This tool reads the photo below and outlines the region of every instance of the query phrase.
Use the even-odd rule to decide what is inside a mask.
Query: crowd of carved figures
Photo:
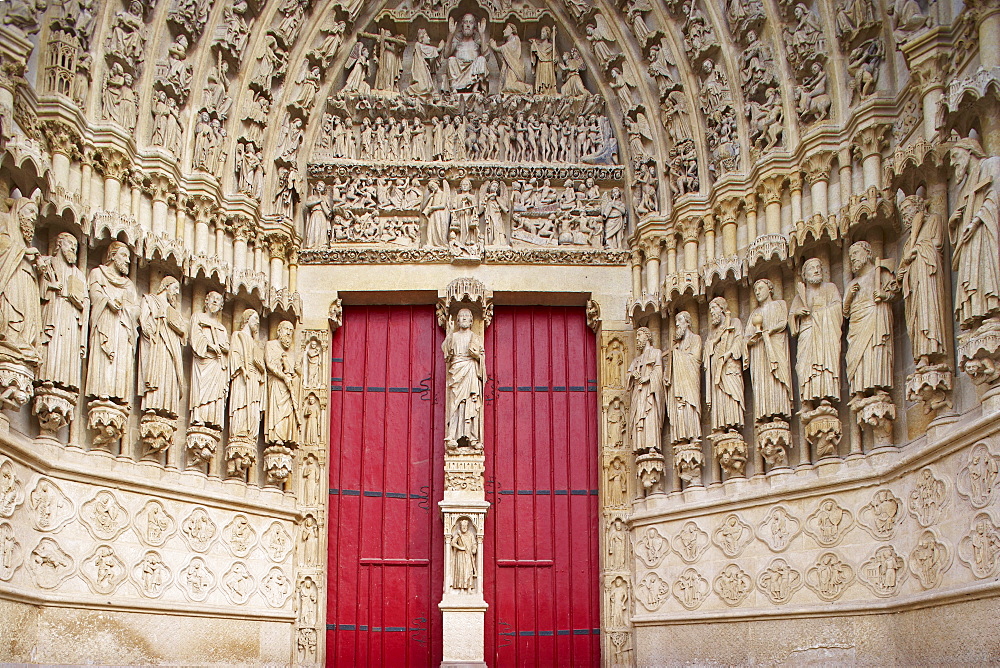
[[[78,237],[66,231],[51,238],[51,255],[42,255],[34,246],[38,203],[29,197],[13,197],[8,202],[0,235],[5,241],[0,257],[0,354],[5,373],[0,400],[5,408],[16,410],[34,397],[32,405],[43,432],[54,436],[76,416],[76,406],[86,400],[93,447],[109,450],[123,435],[130,410],[140,413],[139,431],[145,457],[160,461],[172,444],[180,415],[187,415],[186,449],[188,465],[200,468],[211,462],[228,426],[227,476],[245,479],[256,458],[258,438],[263,427],[268,482],[282,485],[289,475],[291,450],[303,441],[304,431],[314,443],[321,435],[319,411],[304,414],[300,404],[310,397],[309,389],[325,385],[317,373],[316,341],[304,342],[302,354],[293,348],[294,325],[284,320],[277,325],[275,337],[265,343],[260,340],[261,312],[250,308],[234,315],[235,329],[232,334],[222,320],[223,295],[209,289],[188,319],[181,310],[181,282],[171,274],[152,279],[152,289],[140,298],[132,272],[132,252],[124,242],[113,241],[103,250],[103,260],[86,275],[78,263]]]
[[[752,454],[756,473],[792,466],[792,418],[800,418],[801,462],[838,455],[844,430],[839,417],[848,412],[857,425],[849,440],[852,454],[900,442],[893,428],[902,394],[931,417],[950,414],[954,340],[959,344],[958,364],[976,384],[991,388],[997,379],[994,339],[1000,312],[1000,252],[997,247],[1000,192],[1000,158],[986,156],[977,137],[952,137],[947,146],[948,161],[938,177],[943,182],[950,168],[953,195],[950,217],[932,207],[922,188],[912,195],[899,194],[882,227],[871,237],[844,243],[843,287],[837,285],[826,249],[817,257],[803,251],[789,280],[774,272],[748,281],[753,300],[744,322],[738,316],[733,292],[709,298],[703,337],[691,328],[705,313],[684,301],[684,290],[673,294],[671,323],[664,323],[661,349],[647,326],[636,330],[635,356],[626,369],[619,355],[615,362],[626,373],[629,398],[627,432],[645,494],[665,491],[657,462],[670,444],[677,476],[676,486],[703,484],[703,435],[711,445],[712,461],[728,477],[742,477]],[[905,331],[911,360],[896,361],[896,343]],[[944,276],[954,270],[954,300],[948,296]],[[913,370],[903,384],[898,381],[900,365]],[[897,242],[885,242],[894,226],[902,232]],[[946,266],[945,237],[950,237],[951,264]],[[744,436],[753,430],[755,446],[751,453]]]
[[[512,241],[529,245],[560,245],[624,249],[628,215],[620,188],[601,189],[594,177],[567,180],[555,185],[550,178],[519,180],[512,183],[496,179],[483,181],[474,187],[471,179],[466,178],[456,182],[431,176],[424,185],[421,173],[394,178],[387,176],[334,177],[330,182],[316,181],[304,203],[304,248],[311,249],[342,243],[377,243],[450,249],[457,254],[478,255],[483,246],[509,246]]]
[[[615,164],[618,152],[614,136],[606,118],[598,116],[570,119],[519,111],[509,116],[493,116],[489,113],[434,116],[427,120],[378,116],[363,117],[356,128],[353,119],[327,113],[323,119],[322,133],[315,143],[315,155],[363,161],[459,162],[466,161],[528,163],[568,163]]]

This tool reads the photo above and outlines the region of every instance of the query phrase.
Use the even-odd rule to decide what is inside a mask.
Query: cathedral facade
[[[1000,658],[1000,255],[1000,2],[992,0],[8,0],[0,6],[0,631],[0,662],[204,665],[577,665],[986,663]]]

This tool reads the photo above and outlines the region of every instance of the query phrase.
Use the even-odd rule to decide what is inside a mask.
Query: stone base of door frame
[[[442,612],[443,652],[442,668],[472,666],[485,667],[484,655],[485,649],[485,613],[488,606],[485,602],[478,604],[455,605],[443,602],[438,605]]]

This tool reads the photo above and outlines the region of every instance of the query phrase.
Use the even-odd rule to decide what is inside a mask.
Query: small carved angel
[[[594,16],[594,22],[586,27],[586,39],[591,42],[594,52],[601,64],[602,68],[607,68],[616,59],[617,55],[612,50],[611,45],[615,43],[616,39],[605,17],[600,12]]]
[[[359,41],[353,47],[345,67],[348,73],[342,92],[347,93],[354,93],[367,96],[372,91],[367,79],[370,74],[371,62],[369,48]]]

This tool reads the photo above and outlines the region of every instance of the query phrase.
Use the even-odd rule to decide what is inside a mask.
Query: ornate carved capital
[[[157,173],[152,173],[146,183],[145,188],[154,202],[166,202],[171,195],[173,195],[176,188],[176,184],[168,175]]]
[[[801,171],[793,171],[788,177],[789,189],[793,192],[802,192],[803,179]]]
[[[678,222],[678,230],[684,243],[697,242],[699,233],[701,228],[702,220],[700,216],[692,216],[683,219]]]
[[[256,229],[251,219],[245,216],[235,216],[231,221],[231,230],[235,240],[240,241],[248,241],[255,236]]]
[[[758,198],[757,193],[753,192],[749,192],[742,197],[745,208],[748,213],[756,213],[757,209],[758,202]]]
[[[652,236],[645,238],[639,243],[645,256],[646,260],[653,259],[658,259],[664,242],[663,238],[659,236]]]
[[[741,203],[739,198],[733,197],[719,201],[715,210],[720,223],[723,227],[728,224],[735,224],[737,221],[737,214]]]
[[[285,233],[279,232],[272,232],[267,235],[266,240],[272,260],[276,258],[285,260],[289,251],[291,242],[290,238]]]
[[[762,180],[759,185],[759,193],[764,202],[765,206],[776,203],[780,203],[781,200],[783,187],[786,177],[782,176],[771,176]]]
[[[15,57],[9,54],[2,54],[0,57],[0,87],[9,91],[13,94],[17,88],[24,80],[24,73],[26,69],[26,61],[21,58]]]
[[[58,153],[69,156],[73,154],[80,139],[79,135],[74,128],[64,122],[56,121],[46,121],[42,123],[40,128],[46,140],[50,152],[54,153]]]
[[[829,182],[830,178],[832,163],[834,157],[834,153],[830,151],[824,151],[810,155],[804,162],[803,167],[805,174],[806,182],[811,186],[823,181]]]
[[[194,195],[189,200],[189,206],[195,219],[196,223],[208,223],[214,211],[216,205],[215,200],[203,195]]]
[[[951,66],[951,53],[941,52],[935,52],[919,60],[915,59],[908,63],[911,75],[911,82],[923,96],[933,89],[944,88],[946,78],[950,74]]]
[[[122,153],[108,149],[102,149],[97,156],[97,166],[102,175],[107,178],[123,181],[130,175],[131,167],[129,158]]]
[[[871,125],[859,131],[854,137],[852,141],[852,145],[860,154],[862,159],[879,154],[886,147],[891,126],[887,125]]]

